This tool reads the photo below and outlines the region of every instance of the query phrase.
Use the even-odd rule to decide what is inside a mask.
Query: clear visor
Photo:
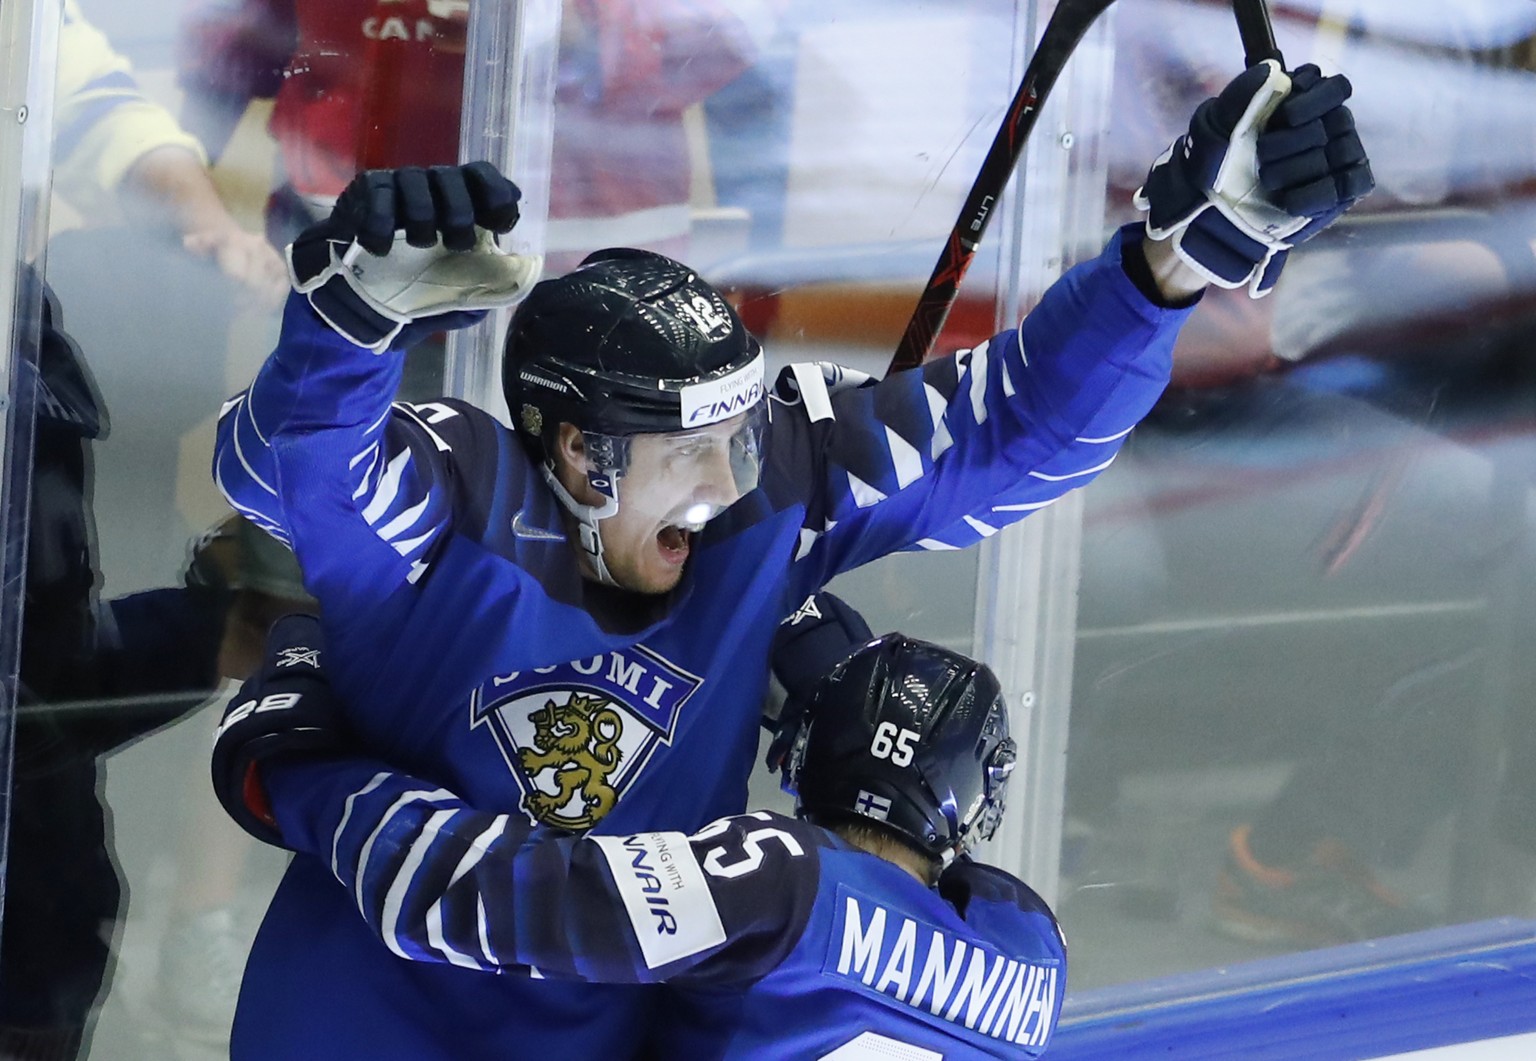
[[[1010,738],[1005,738],[993,751],[984,767],[985,782],[982,804],[977,815],[974,830],[976,836],[982,840],[990,840],[999,826],[1004,808],[1006,791],[1009,779],[1015,767],[1017,755],[1015,742]]]
[[[665,433],[646,433],[619,438],[589,434],[585,438],[598,466],[589,472],[589,480],[598,491],[614,498],[629,518],[646,518],[660,525],[696,530],[759,484],[761,465],[761,443],[766,420],[766,406],[762,402],[732,418],[698,429]]]

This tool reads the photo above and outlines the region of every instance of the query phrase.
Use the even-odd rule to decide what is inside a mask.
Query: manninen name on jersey
[[[574,831],[589,829],[608,814],[661,743],[670,743],[681,707],[701,685],[703,680],[639,645],[593,657],[489,678],[471,697],[471,726],[489,725],[523,794],[522,807],[531,821]]]
[[[836,901],[836,922],[823,963],[823,971],[855,982],[881,997],[1003,1041],[1026,1046],[1044,1046],[1053,1028],[1061,971],[1057,962],[1016,960],[886,908],[874,900],[839,885]]]

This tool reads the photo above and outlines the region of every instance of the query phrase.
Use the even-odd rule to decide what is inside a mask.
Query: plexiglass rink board
[[[244,956],[284,858],[250,842],[223,818],[207,787],[206,741],[234,680],[248,672],[272,616],[308,603],[293,558],[229,514],[207,477],[212,428],[221,400],[247,382],[274,339],[281,276],[275,250],[324,210],[356,167],[449,161],[478,137],[493,154],[508,137],[461,121],[466,48],[490,25],[511,25],[512,5],[476,5],[429,3],[313,5],[296,39],[263,3],[69,5],[57,66],[62,104],[54,128],[55,194],[47,273],[104,429],[76,445],[90,468],[69,496],[90,539],[77,557],[90,601],[88,683],[51,692],[40,716],[62,741],[37,769],[54,798],[34,798],[41,834],[71,841],[16,849],[11,908],[64,940],[38,990],[51,1008],[40,1037],[81,1035],[92,1058],[221,1055]],[[730,289],[767,344],[773,366],[824,356],[879,374],[1015,83],[1026,22],[1009,4],[799,5],[720,4],[718,26],[666,22],[664,4],[565,5],[558,28],[542,21],[519,46],[531,54],[559,32],[547,191],[535,155],[504,154],[525,180],[530,219],[548,214],[547,236],[534,242],[558,272],[591,250],[618,243],[655,247],[686,259]],[[977,553],[908,558],[851,578],[846,589],[876,624],[968,648],[973,634]],[[999,234],[968,279],[947,345],[973,345],[995,329]],[[403,397],[420,400],[456,387],[469,395],[495,373],[443,374],[441,349],[413,353]],[[528,116],[538,73],[481,81],[518,98],[476,101],[471,113]],[[58,908],[40,914],[42,893],[62,879],[79,885]],[[650,67],[654,35],[663,34],[673,66]]]
[[[5,873],[14,836],[26,829],[11,798],[19,731],[29,731],[18,715],[30,708],[30,698],[18,682],[28,669],[23,666],[22,611],[28,588],[22,580],[29,560],[27,527],[34,476],[34,442],[40,370],[44,363],[45,322],[40,255],[47,214],[52,89],[51,66],[55,49],[56,5],[0,4],[0,176],[0,303],[5,315],[0,320],[0,824],[0,873]],[[7,959],[0,939],[0,963]]]
[[[1494,916],[1531,916],[1533,868],[1530,693],[1532,416],[1532,134],[1512,115],[1531,104],[1533,12],[1521,4],[1321,4],[1277,13],[1279,44],[1292,65],[1311,59],[1354,80],[1353,108],[1379,184],[1376,193],[1332,231],[1294,252],[1272,298],[1210,291],[1175,349],[1175,383],[1108,472],[1084,493],[1083,574],[1074,672],[1061,909],[1074,947],[1073,987],[1079,989]],[[1181,129],[1193,104],[1230,78],[1236,54],[1225,5],[1125,3],[1119,11],[1109,204],[1120,217],[1152,151]]]
[[[1066,789],[1019,774],[1012,817],[1060,801],[1054,820],[1013,835],[998,862],[1061,868],[1053,895],[1072,945],[1069,990],[1090,989],[1408,929],[1531,912],[1529,675],[1531,400],[1530,13],[1524,0],[1439,6],[1373,2],[1286,9],[1277,28],[1287,57],[1347,71],[1381,190],[1337,231],[1296,253],[1273,297],[1207,296],[1180,342],[1174,387],[1059,529],[1068,542],[1026,585],[996,573],[1030,569],[978,551],[892,557],[837,582],[873,625],[986,653],[1037,699],[1027,732],[1065,746]],[[460,147],[467,18],[506,17],[509,5],[326,3],[327,45],[272,55],[259,3],[113,5],[83,0],[62,26],[47,271],[103,429],[61,451],[65,527],[90,529],[70,573],[90,618],[35,643],[70,681],[40,692],[35,754],[21,750],[15,798],[36,808],[36,840],[13,843],[6,916],[46,930],[48,970],[17,1024],[46,1038],[84,1034],[90,1058],[223,1057],[244,955],[284,860],[228,823],[207,788],[207,741],[232,679],[249,671],[269,619],[306,602],[292,558],[230,517],[206,473],[219,401],[247,383],[275,337],[276,247],[315,215],[357,166],[449,160]],[[592,86],[636,30],[599,45],[604,25],[561,17],[552,104],[546,238],[552,271],[608,243],[648,245],[682,257],[730,292],[778,366],[815,358],[881,373],[1047,15],[1002,1],[739,5],[728,31],[697,34],[685,81],[631,82],[617,102]],[[1128,196],[1198,102],[1236,73],[1241,51],[1228,6],[1126,0],[1085,44],[1031,150],[1023,210],[990,230],[940,346],[971,347],[1027,309],[1049,278],[1132,216]],[[440,348],[412,355],[406,397],[454,391],[495,405],[493,364],[445,376]],[[1051,829],[1062,839],[1045,860],[1024,853]],[[759,770],[753,799],[781,799]]]

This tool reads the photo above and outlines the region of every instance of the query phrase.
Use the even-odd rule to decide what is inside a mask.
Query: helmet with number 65
[[[1007,781],[1016,759],[1015,744],[1009,735],[1006,705],[997,676],[983,664],[937,645],[892,633],[870,642],[852,653],[819,682],[790,759],[788,781],[797,793],[800,813],[822,820],[858,816],[881,824],[945,863],[977,839],[990,839],[1001,817]]]

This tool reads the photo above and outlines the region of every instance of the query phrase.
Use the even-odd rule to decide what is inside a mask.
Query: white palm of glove
[[[1154,240],[1171,240],[1177,256],[1210,283],[1229,289],[1249,285],[1254,298],[1268,292],[1257,289],[1270,258],[1290,246],[1286,239],[1304,227],[1310,219],[1290,215],[1267,200],[1259,184],[1257,145],[1260,132],[1290,91],[1292,81],[1277,61],[1264,60],[1267,75],[1253,93],[1224,142],[1198,144],[1195,133],[1178,138],[1153,164],[1153,169],[1173,163],[1195,172],[1208,171],[1213,161],[1216,169],[1203,193],[1205,201],[1159,225],[1145,186],[1137,190],[1133,200],[1137,209],[1149,212],[1147,235]],[[1185,248],[1185,234],[1205,210],[1219,212],[1242,234],[1263,247],[1260,258],[1240,274],[1208,264],[1208,252]],[[1174,163],[1175,153],[1182,153],[1181,163]]]
[[[404,232],[397,232],[387,256],[372,256],[358,242],[329,241],[330,265],[305,280],[294,267],[292,246],[286,254],[294,290],[309,295],[337,276],[372,310],[396,325],[378,341],[358,344],[376,352],[384,351],[408,322],[455,312],[482,311],[509,306],[520,300],[539,278],[543,264],[543,256],[514,254],[501,250],[491,232],[477,228],[474,249],[462,252],[449,251],[440,239],[433,247],[421,248],[410,246]],[[310,299],[317,313],[330,325],[345,334],[348,330],[326,313],[324,300]]]
[[[1221,212],[1247,234],[1266,242],[1281,242],[1304,226],[1309,218],[1294,217],[1269,201],[1259,185],[1257,144],[1260,131],[1290,92],[1292,80],[1273,59],[1263,63],[1270,71],[1270,75],[1250,101],[1233,131],[1228,149],[1217,172],[1213,185],[1206,193],[1209,206]],[[1185,138],[1185,151],[1189,152],[1189,140]]]
[[[1147,213],[1147,237],[1169,242],[1178,258],[1209,282],[1232,289],[1246,284],[1254,298],[1266,294],[1275,284],[1290,248],[1319,233],[1375,186],[1347,101],[1353,89],[1344,75],[1324,76],[1314,64],[1306,64],[1287,74],[1276,60],[1267,60],[1243,72],[1216,96],[1197,107],[1187,133],[1156,161],[1134,202]]]

